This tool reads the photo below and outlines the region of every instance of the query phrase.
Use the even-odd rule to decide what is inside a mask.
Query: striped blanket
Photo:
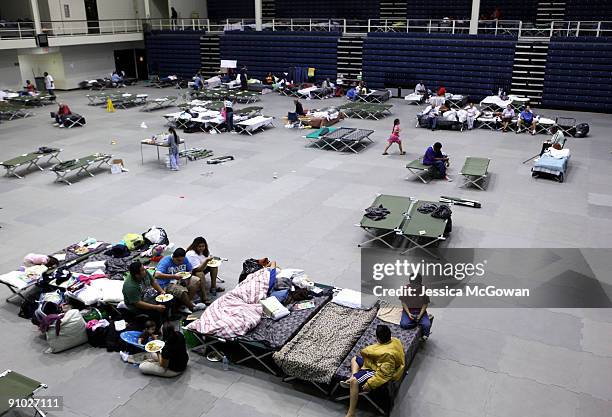
[[[269,284],[270,274],[268,269],[264,268],[250,275],[234,289],[216,300],[205,310],[200,319],[189,324],[187,328],[203,334],[211,335],[223,338],[231,339],[245,334],[258,325],[262,318],[263,310],[260,301],[266,297]]]

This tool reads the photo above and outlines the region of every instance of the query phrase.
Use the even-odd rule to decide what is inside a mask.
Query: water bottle
[[[223,355],[222,360],[222,364],[224,372],[229,370],[229,361],[226,355]]]

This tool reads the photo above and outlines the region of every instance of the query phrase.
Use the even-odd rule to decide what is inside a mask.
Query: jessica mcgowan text
[[[491,285],[485,287],[476,285],[462,288],[453,288],[446,286],[443,288],[425,288],[427,287],[414,288],[405,286],[397,288],[385,288],[379,285],[373,288],[373,294],[378,297],[401,297],[405,296],[412,297],[419,296],[440,297],[529,297],[531,291],[526,288],[497,288]]]

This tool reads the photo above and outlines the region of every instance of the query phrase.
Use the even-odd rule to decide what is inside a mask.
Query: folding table
[[[158,162],[160,161],[160,155],[159,148],[168,148],[168,152],[170,152],[170,147],[167,142],[155,142],[150,139],[145,139],[140,142],[141,152],[141,164],[144,164],[143,145],[152,146],[156,146]],[[188,150],[187,149],[186,144],[184,139],[179,139],[179,145],[183,143],[184,151]],[[186,164],[188,159],[185,155]]]

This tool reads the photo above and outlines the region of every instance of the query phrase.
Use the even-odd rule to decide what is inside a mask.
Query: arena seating
[[[471,0],[408,0],[407,7],[407,19],[420,19],[424,20],[435,19],[442,19],[446,17],[453,19],[469,19],[471,14]]]
[[[496,7],[498,7],[501,13],[501,19],[506,20],[522,20],[523,23],[530,22],[535,22],[537,15],[538,5],[538,1],[530,0],[481,0],[480,14],[489,17]]]
[[[369,88],[398,87],[412,87],[419,81],[423,81],[430,89],[443,85],[451,92],[467,95],[476,100],[484,97],[501,87],[506,88],[511,84],[516,38],[511,36],[422,34],[408,33],[370,33],[364,41],[363,58],[364,78]]]
[[[325,0],[310,0],[306,2],[297,2],[294,0],[275,0],[275,15],[279,18],[325,18],[370,19],[377,19],[380,11],[380,5],[378,0],[337,0],[333,1]]]
[[[147,50],[147,55],[150,74],[156,74],[162,76],[171,75],[175,75],[183,77],[191,77],[201,68],[200,49],[200,37],[205,33],[201,31],[154,31],[145,35],[145,43]]]
[[[612,76],[612,37],[556,37],[551,39],[545,73],[544,90],[542,104],[547,107],[565,108],[589,111],[612,112]]]
[[[208,18],[214,21],[222,21],[228,18],[255,18],[255,9],[253,0],[207,0],[208,10]]]
[[[612,20],[612,8],[609,0],[566,0],[566,5],[565,20],[594,21],[608,21]]]
[[[336,32],[289,32],[277,31],[275,32],[227,32],[220,37],[220,47],[221,59],[237,60],[239,66],[246,66],[250,77],[262,79],[269,71],[278,74],[288,71],[290,66],[315,67],[317,82],[327,78],[335,79],[337,71],[337,45],[340,34]]]

